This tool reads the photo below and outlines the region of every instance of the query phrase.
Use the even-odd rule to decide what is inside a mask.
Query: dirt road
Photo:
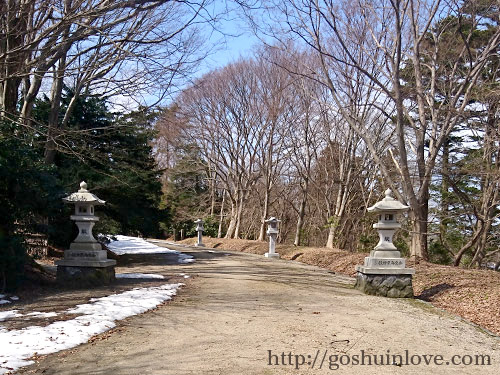
[[[192,276],[174,299],[153,311],[121,321],[119,330],[104,338],[71,350],[48,356],[35,365],[22,369],[18,373],[55,374],[135,374],[323,374],[336,372],[346,374],[420,374],[433,372],[437,374],[497,374],[500,368],[500,340],[452,316],[417,301],[387,299],[363,295],[352,288],[353,279],[335,275],[324,270],[290,261],[270,260],[260,256],[246,254],[183,248],[183,252],[196,256],[196,263],[182,266],[148,265],[143,262],[139,267],[127,268],[127,272],[185,273]],[[490,356],[491,366],[476,366],[476,361],[488,363],[488,358],[480,355]],[[452,365],[452,360],[466,365]]]

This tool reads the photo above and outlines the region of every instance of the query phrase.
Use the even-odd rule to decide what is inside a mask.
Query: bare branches
[[[398,198],[409,202],[415,227],[412,251],[415,256],[427,257],[426,242],[426,227],[430,184],[442,146],[456,127],[465,117],[465,111],[480,75],[492,55],[498,51],[500,32],[498,28],[489,35],[488,40],[481,48],[473,49],[472,42],[477,25],[477,13],[464,14],[464,9],[454,3],[439,1],[430,2],[425,0],[393,1],[384,0],[370,1],[347,1],[317,0],[312,2],[275,0],[272,7],[271,22],[264,29],[266,35],[271,35],[284,45],[288,35],[293,35],[315,54],[320,62],[321,74],[313,77],[329,88],[335,108],[352,129],[366,144],[379,168],[387,185],[397,191],[396,180],[392,174],[387,161],[396,165],[403,192]],[[394,138],[396,151],[388,158],[382,157],[374,145],[374,135],[367,126],[366,116],[353,111],[349,99],[355,97],[367,97],[372,100],[371,109],[386,116],[386,127],[392,127],[393,131],[388,131]],[[458,31],[462,41],[451,39]]]
[[[160,93],[172,87],[175,78],[187,73],[204,55],[200,47],[203,41],[198,35],[199,27],[204,21],[201,15],[209,1],[202,0],[198,2],[174,1],[128,1],[124,2],[85,0],[68,0],[64,2],[31,0],[27,1],[12,1],[0,28],[6,32],[0,34],[0,61],[6,70],[0,73],[0,85],[4,93],[0,102],[1,113],[14,112],[7,104],[17,99],[20,80],[24,79],[28,86],[24,90],[24,103],[19,117],[25,121],[29,121],[33,101],[40,89],[42,81],[62,57],[67,59],[64,76],[68,82],[74,78],[74,88],[88,87],[91,82],[104,97],[110,94],[133,95],[146,88],[157,89]],[[11,35],[11,27],[16,27],[16,33],[8,38],[1,35]]]

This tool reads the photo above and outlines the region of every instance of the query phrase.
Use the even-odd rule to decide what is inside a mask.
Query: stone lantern
[[[107,259],[107,253],[93,236],[92,229],[99,218],[95,216],[94,207],[98,205],[103,205],[106,203],[87,190],[87,184],[81,181],[79,192],[73,193],[62,200],[66,203],[75,204],[75,209],[74,214],[69,218],[74,221],[78,228],[78,234],[74,241],[70,244],[70,248],[64,252],[64,259],[56,262],[57,268],[57,277],[58,281],[73,283],[77,283],[81,285],[95,285],[108,283],[115,279],[114,266],[117,264],[115,260]]]
[[[379,241],[368,257],[365,257],[364,264],[356,266],[357,275],[356,288],[361,290],[365,293],[390,297],[413,297],[412,276],[416,271],[413,269],[405,268],[405,261],[400,254],[393,242],[394,232],[402,226],[398,221],[398,216],[407,211],[409,207],[403,204],[392,197],[392,193],[389,188],[385,193],[385,198],[366,210],[378,214],[378,222],[372,226],[378,231],[379,237]]]
[[[206,246],[202,243],[202,234],[204,230],[203,223],[204,223],[203,220],[199,219],[198,219],[193,223],[197,224],[197,226],[196,228],[198,237],[197,238],[197,243],[194,245],[198,247],[202,247]]]
[[[278,228],[278,224],[281,221],[274,217],[272,217],[267,220],[264,222],[268,223],[268,228],[266,233],[268,234],[269,238],[269,249],[268,253],[265,253],[265,257],[272,258],[279,258],[279,254],[275,252],[276,243],[276,239],[279,232]]]

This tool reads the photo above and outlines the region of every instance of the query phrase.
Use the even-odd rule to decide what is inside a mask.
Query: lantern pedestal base
[[[63,285],[73,287],[83,287],[105,285],[109,284],[115,280],[115,269],[116,261],[111,259],[106,259],[106,251],[89,249],[87,250],[77,250],[73,249],[65,251],[65,258],[56,262],[57,268],[57,282]]]
[[[394,298],[413,298],[414,294],[413,295],[412,277],[415,271],[414,269],[367,269],[367,267],[357,266],[356,268],[357,272],[355,288],[366,294]]]
[[[268,258],[280,258],[280,257],[279,253],[268,253],[270,252],[264,254],[264,256]]]
[[[115,280],[115,269],[114,264],[102,267],[82,266],[70,266],[58,264],[57,269],[57,282],[62,285],[70,287],[85,287],[107,285]]]
[[[205,247],[205,244],[201,243],[196,243],[195,246],[198,247]]]

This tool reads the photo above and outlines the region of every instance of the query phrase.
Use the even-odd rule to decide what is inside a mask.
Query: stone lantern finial
[[[80,184],[80,190],[78,191],[83,192],[87,192],[87,188],[88,186],[86,182],[84,181],[83,180]]]

